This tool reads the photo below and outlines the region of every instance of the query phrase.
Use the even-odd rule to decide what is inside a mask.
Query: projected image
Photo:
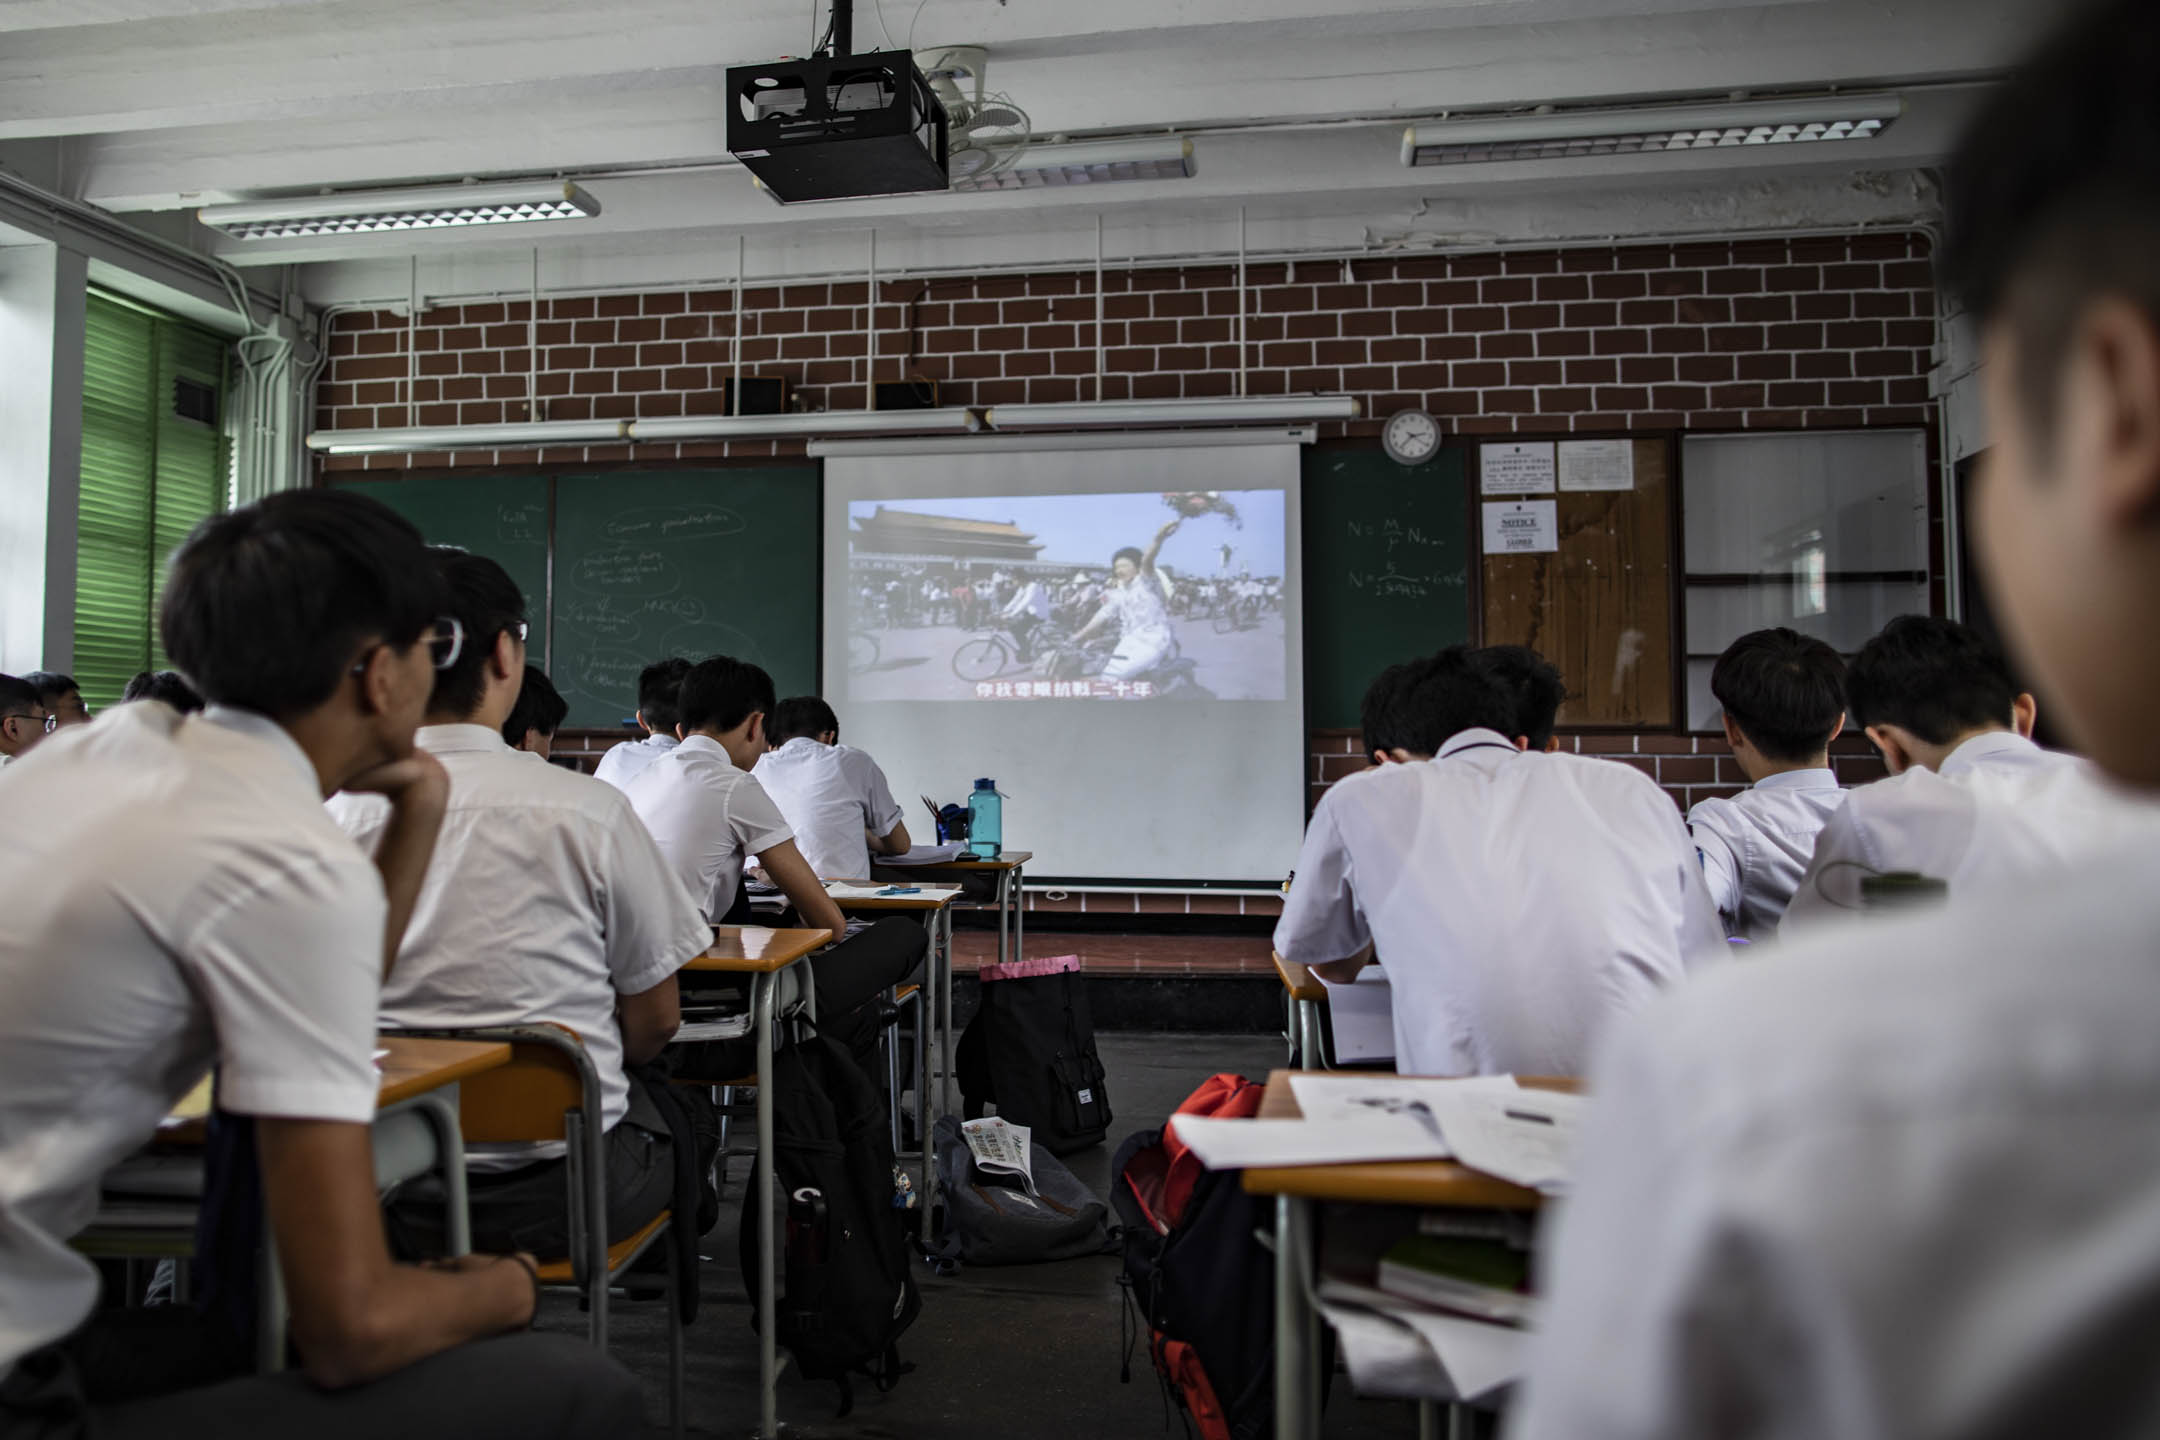
[[[1287,653],[1284,607],[1285,495],[1280,490],[1155,492],[853,502],[849,505],[848,694],[855,701],[940,700],[1047,702],[1079,700],[1285,699]]]

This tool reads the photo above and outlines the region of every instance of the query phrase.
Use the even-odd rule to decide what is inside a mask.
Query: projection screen
[[[931,821],[917,797],[962,801],[976,776],[994,778],[1005,795],[1005,846],[1035,852],[1030,874],[1065,878],[1278,881],[1294,862],[1303,828],[1306,781],[1299,550],[1299,447],[1296,442],[1154,448],[1135,435],[1130,448],[833,456],[824,461],[824,694],[840,714],[843,742],[869,751],[885,769],[920,843]]]

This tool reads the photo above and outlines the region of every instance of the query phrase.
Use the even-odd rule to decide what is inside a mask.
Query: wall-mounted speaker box
[[[928,380],[910,380],[895,382],[878,382],[873,385],[872,408],[879,411],[919,410],[938,408],[939,382]]]
[[[784,377],[742,377],[725,381],[726,413],[730,415],[779,415],[787,412],[789,384]]]

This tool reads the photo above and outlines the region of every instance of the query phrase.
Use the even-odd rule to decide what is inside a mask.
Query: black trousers
[[[297,1372],[239,1378],[144,1398],[110,1399],[141,1388],[108,1369],[112,1347],[97,1344],[98,1320],[71,1341],[24,1356],[0,1386],[0,1440],[223,1440],[227,1437],[300,1436],[312,1440],[536,1440],[635,1433],[644,1415],[635,1377],[581,1338],[533,1332],[479,1341],[437,1354],[376,1381],[336,1391],[321,1390]],[[125,1352],[143,1364],[159,1363],[132,1334]]]
[[[928,933],[922,925],[904,916],[889,916],[852,934],[838,944],[802,962],[811,966],[820,1031],[848,1046],[874,1077],[879,1071],[866,1057],[874,1056],[881,1017],[879,996],[913,976],[921,967],[928,948]],[[669,1047],[669,1070],[676,1077],[720,1083],[738,1079],[755,1069],[755,1038],[749,1035],[736,1040]]]
[[[560,1260],[569,1254],[567,1219],[567,1161],[557,1159],[502,1172],[471,1171],[467,1177],[473,1250],[479,1253],[503,1254],[523,1250],[543,1260]],[[663,1121],[650,1112],[651,1101],[640,1094],[642,1081],[632,1076],[632,1111],[605,1136],[607,1236],[610,1245],[628,1237],[671,1205],[674,1191],[674,1150]],[[445,1253],[441,1180],[430,1174],[397,1188],[385,1214],[395,1252],[411,1260]]]

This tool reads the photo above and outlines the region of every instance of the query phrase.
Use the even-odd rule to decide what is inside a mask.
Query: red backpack
[[[1125,1306],[1140,1314],[1158,1377],[1195,1425],[1201,1440],[1265,1440],[1273,1421],[1273,1283],[1267,1254],[1254,1237],[1261,1213],[1233,1171],[1209,1171],[1168,1127],[1128,1136],[1115,1157],[1112,1200],[1123,1223]],[[1179,1105],[1177,1114],[1246,1119],[1257,1113],[1264,1087],[1243,1077],[1218,1073]],[[1121,1378],[1130,1381],[1129,1342]]]

